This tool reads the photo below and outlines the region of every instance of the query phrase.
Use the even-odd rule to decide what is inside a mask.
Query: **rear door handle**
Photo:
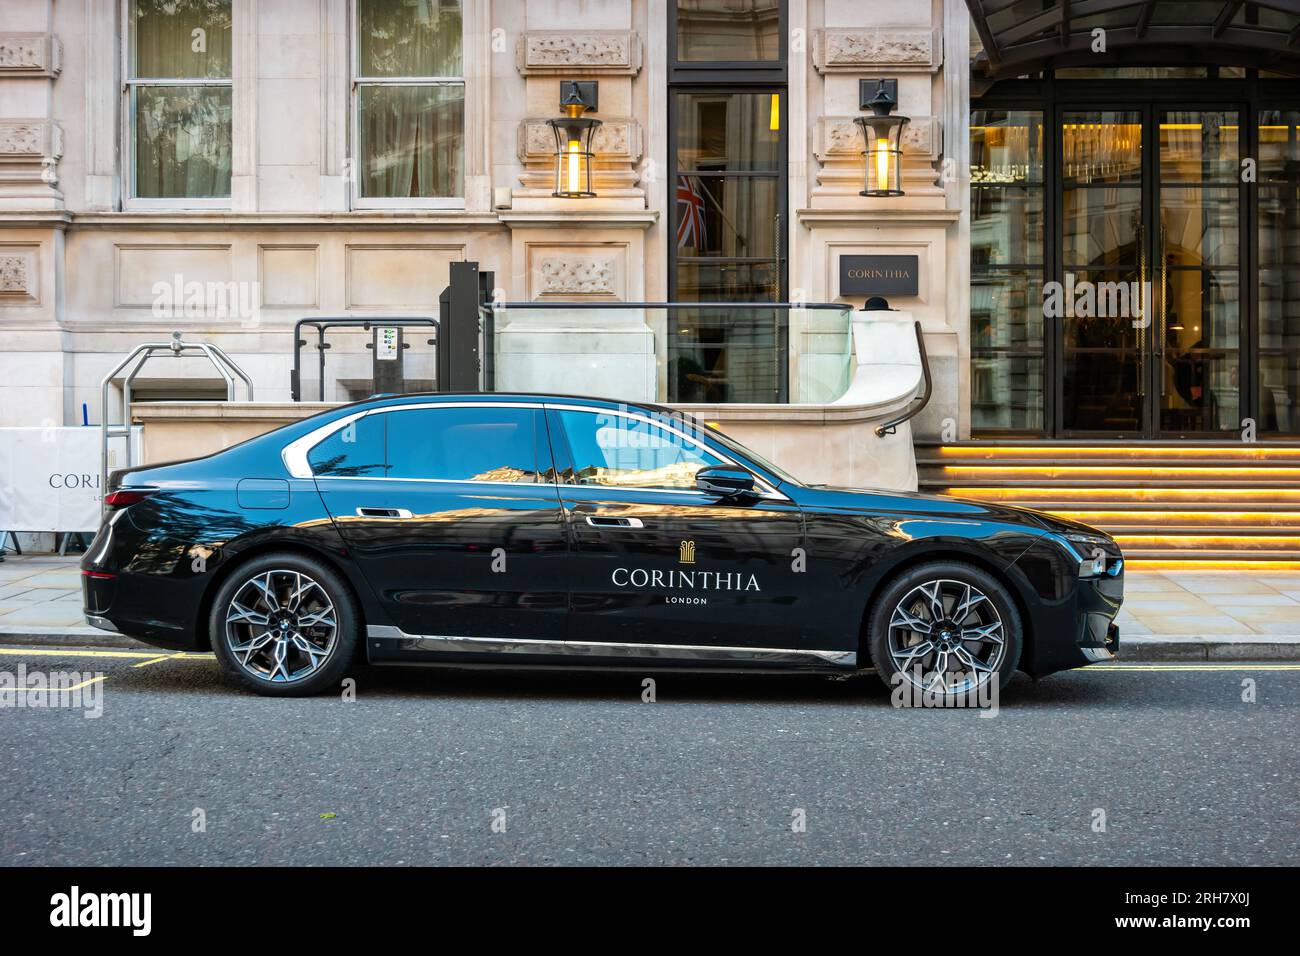
[[[405,509],[397,508],[357,507],[356,514],[361,517],[368,517],[375,518],[379,517],[388,518],[408,519],[412,517],[412,511]]]
[[[637,518],[587,516],[586,521],[590,526],[605,528],[643,528],[643,522]]]

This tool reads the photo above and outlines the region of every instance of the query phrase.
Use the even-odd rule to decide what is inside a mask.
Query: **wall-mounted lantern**
[[[595,196],[593,181],[594,137],[602,121],[583,115],[597,108],[598,86],[596,81],[563,80],[560,85],[560,106],[565,115],[546,121],[553,131],[556,143],[555,162],[555,187],[552,195],[561,198],[589,198]]]
[[[905,195],[901,186],[902,164],[901,142],[904,129],[910,118],[891,114],[897,103],[897,80],[878,80],[871,99],[867,98],[872,80],[860,80],[860,109],[872,109],[872,115],[857,117],[854,122],[862,128],[866,146],[865,155],[865,188],[859,195],[877,197],[891,197]]]

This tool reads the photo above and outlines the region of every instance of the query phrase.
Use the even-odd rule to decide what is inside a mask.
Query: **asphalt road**
[[[0,864],[978,864],[1293,864],[1300,855],[1300,665],[1139,665],[1097,667],[1012,686],[992,719],[971,711],[895,709],[873,678],[836,682],[810,678],[657,676],[656,703],[642,702],[641,676],[367,669],[358,673],[356,699],[264,700],[225,682],[210,657],[97,656],[85,649],[44,654],[0,649],[0,674],[32,670],[102,672],[102,716],[88,720],[81,709],[0,707]],[[1241,700],[1246,679],[1255,681],[1256,702]]]

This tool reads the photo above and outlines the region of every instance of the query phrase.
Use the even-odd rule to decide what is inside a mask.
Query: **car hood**
[[[801,507],[812,510],[853,511],[872,514],[902,514],[962,520],[978,520],[995,521],[1058,534],[1074,532],[1106,534],[1090,526],[1037,511],[998,503],[912,492],[891,491],[816,485],[784,489]]]

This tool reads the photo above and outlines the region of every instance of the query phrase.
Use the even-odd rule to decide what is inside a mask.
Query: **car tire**
[[[887,583],[869,611],[867,642],[871,659],[881,680],[907,702],[936,703],[947,707],[987,698],[989,693],[1003,690],[1017,669],[1023,645],[1022,617],[1006,588],[993,575],[974,565],[953,561],[937,561],[914,566]]]
[[[294,553],[274,553],[260,556],[236,567],[217,590],[209,617],[209,632],[214,652],[227,674],[261,695],[283,697],[309,696],[337,687],[350,665],[357,646],[361,616],[355,597],[344,579],[330,567],[308,556]]]

